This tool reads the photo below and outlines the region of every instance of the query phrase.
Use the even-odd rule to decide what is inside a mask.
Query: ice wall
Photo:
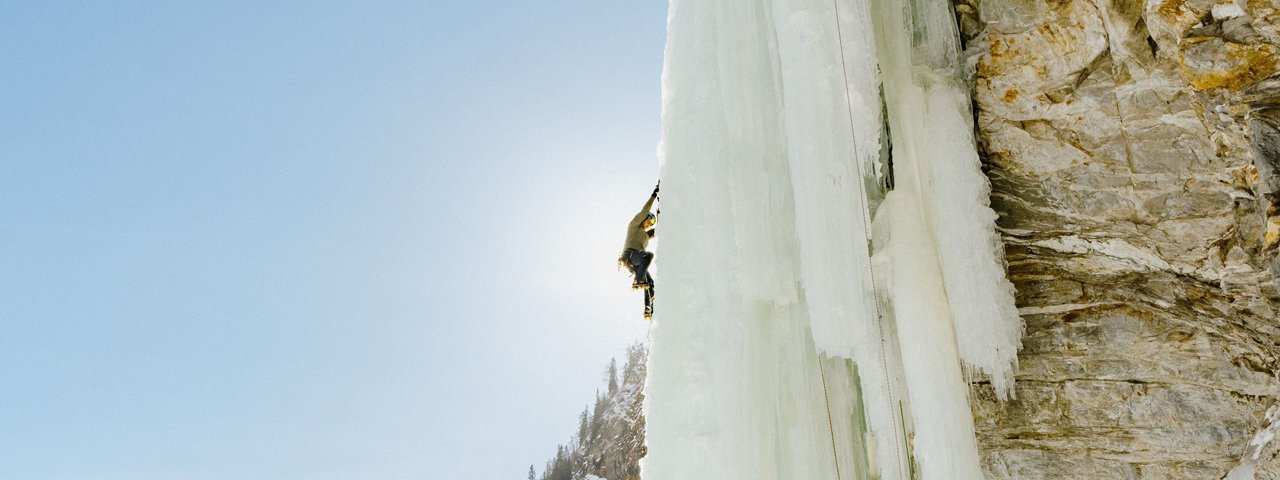
[[[646,479],[836,479],[869,478],[980,479],[961,361],[990,375],[996,386],[1007,393],[1021,329],[1003,266],[971,133],[968,100],[957,69],[955,30],[947,1],[791,0],[671,0],[664,74],[662,241],[657,257],[662,296],[656,300],[649,358]]]
[[[924,218],[935,241],[933,249],[940,264],[956,332],[956,343],[963,361],[985,373],[1002,399],[1011,396],[1013,377],[1023,326],[1013,301],[1014,288],[1004,275],[1003,245],[995,230],[996,214],[989,208],[990,186],[980,167],[973,132],[971,99],[959,57],[959,40],[951,2],[934,0],[883,1],[875,13],[882,77],[895,149],[893,155],[902,191],[914,191],[921,201],[920,217]]]

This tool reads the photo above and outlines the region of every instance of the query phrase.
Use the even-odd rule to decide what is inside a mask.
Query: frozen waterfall
[[[989,185],[979,166],[951,6],[946,0],[671,0],[664,77],[661,240],[655,265],[661,296],[656,299],[646,391],[648,455],[642,466],[645,480],[708,479],[982,479],[969,407],[967,376],[983,375],[1002,397],[1010,395],[1021,330],[988,197]]]

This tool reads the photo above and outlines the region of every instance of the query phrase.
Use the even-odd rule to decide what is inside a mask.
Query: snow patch
[[[1021,315],[1058,314],[1074,311],[1087,309],[1099,306],[1114,305],[1118,304],[1110,302],[1098,302],[1100,303],[1071,304],[1067,304],[1039,307],[1020,307],[1018,310]]]
[[[1060,237],[1032,242],[1032,245],[1067,253],[1085,254],[1091,252],[1099,253],[1115,259],[1122,260],[1128,264],[1144,272],[1160,270],[1169,270],[1187,274],[1193,273],[1187,269],[1173,266],[1155,254],[1136,246],[1121,239],[1092,240],[1073,235]]]
[[[1229,1],[1217,4],[1213,6],[1211,12],[1212,18],[1216,21],[1221,21],[1227,19],[1244,16],[1246,13],[1242,7],[1234,1]]]
[[[1268,408],[1264,417],[1267,424],[1254,435],[1246,447],[1239,464],[1228,473],[1224,480],[1254,480],[1256,464],[1265,446],[1274,439],[1280,428],[1280,404]]]

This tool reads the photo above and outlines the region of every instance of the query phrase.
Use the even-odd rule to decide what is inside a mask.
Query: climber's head
[[[656,216],[652,213],[648,213],[645,219],[642,224],[642,227],[646,229],[652,228],[656,223]]]

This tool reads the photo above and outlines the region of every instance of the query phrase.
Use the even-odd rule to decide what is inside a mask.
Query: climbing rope
[[[848,118],[852,143],[856,143],[857,137],[853,114],[852,96],[849,90],[849,83],[838,0],[833,0],[834,13],[837,30],[837,41],[839,46]],[[880,347],[879,351],[888,410],[892,413],[894,404],[892,387],[887,362],[886,351],[888,343],[885,338],[884,316],[878,301],[873,298]],[[873,297],[878,291],[874,268],[870,268],[872,264],[872,259],[870,231],[871,225],[870,216],[869,197],[863,183],[860,179],[856,182],[862,204],[861,215],[864,237],[868,250],[868,269]],[[894,450],[899,469],[903,463],[900,450],[896,448]],[[856,158],[859,173],[862,177],[866,176],[862,162]],[[897,428],[893,429],[894,445],[901,444]],[[832,428],[833,454],[835,449],[834,432]],[[828,398],[828,415],[830,423],[829,402]],[[825,375],[824,377],[824,396],[825,394]],[[837,477],[839,475],[837,459]]]
[[[820,375],[822,382],[824,398],[830,435],[836,476],[837,480],[841,480],[840,468],[837,451],[836,442],[830,404],[828,389],[825,374],[825,370],[822,365],[822,358],[820,354],[817,358]]]

